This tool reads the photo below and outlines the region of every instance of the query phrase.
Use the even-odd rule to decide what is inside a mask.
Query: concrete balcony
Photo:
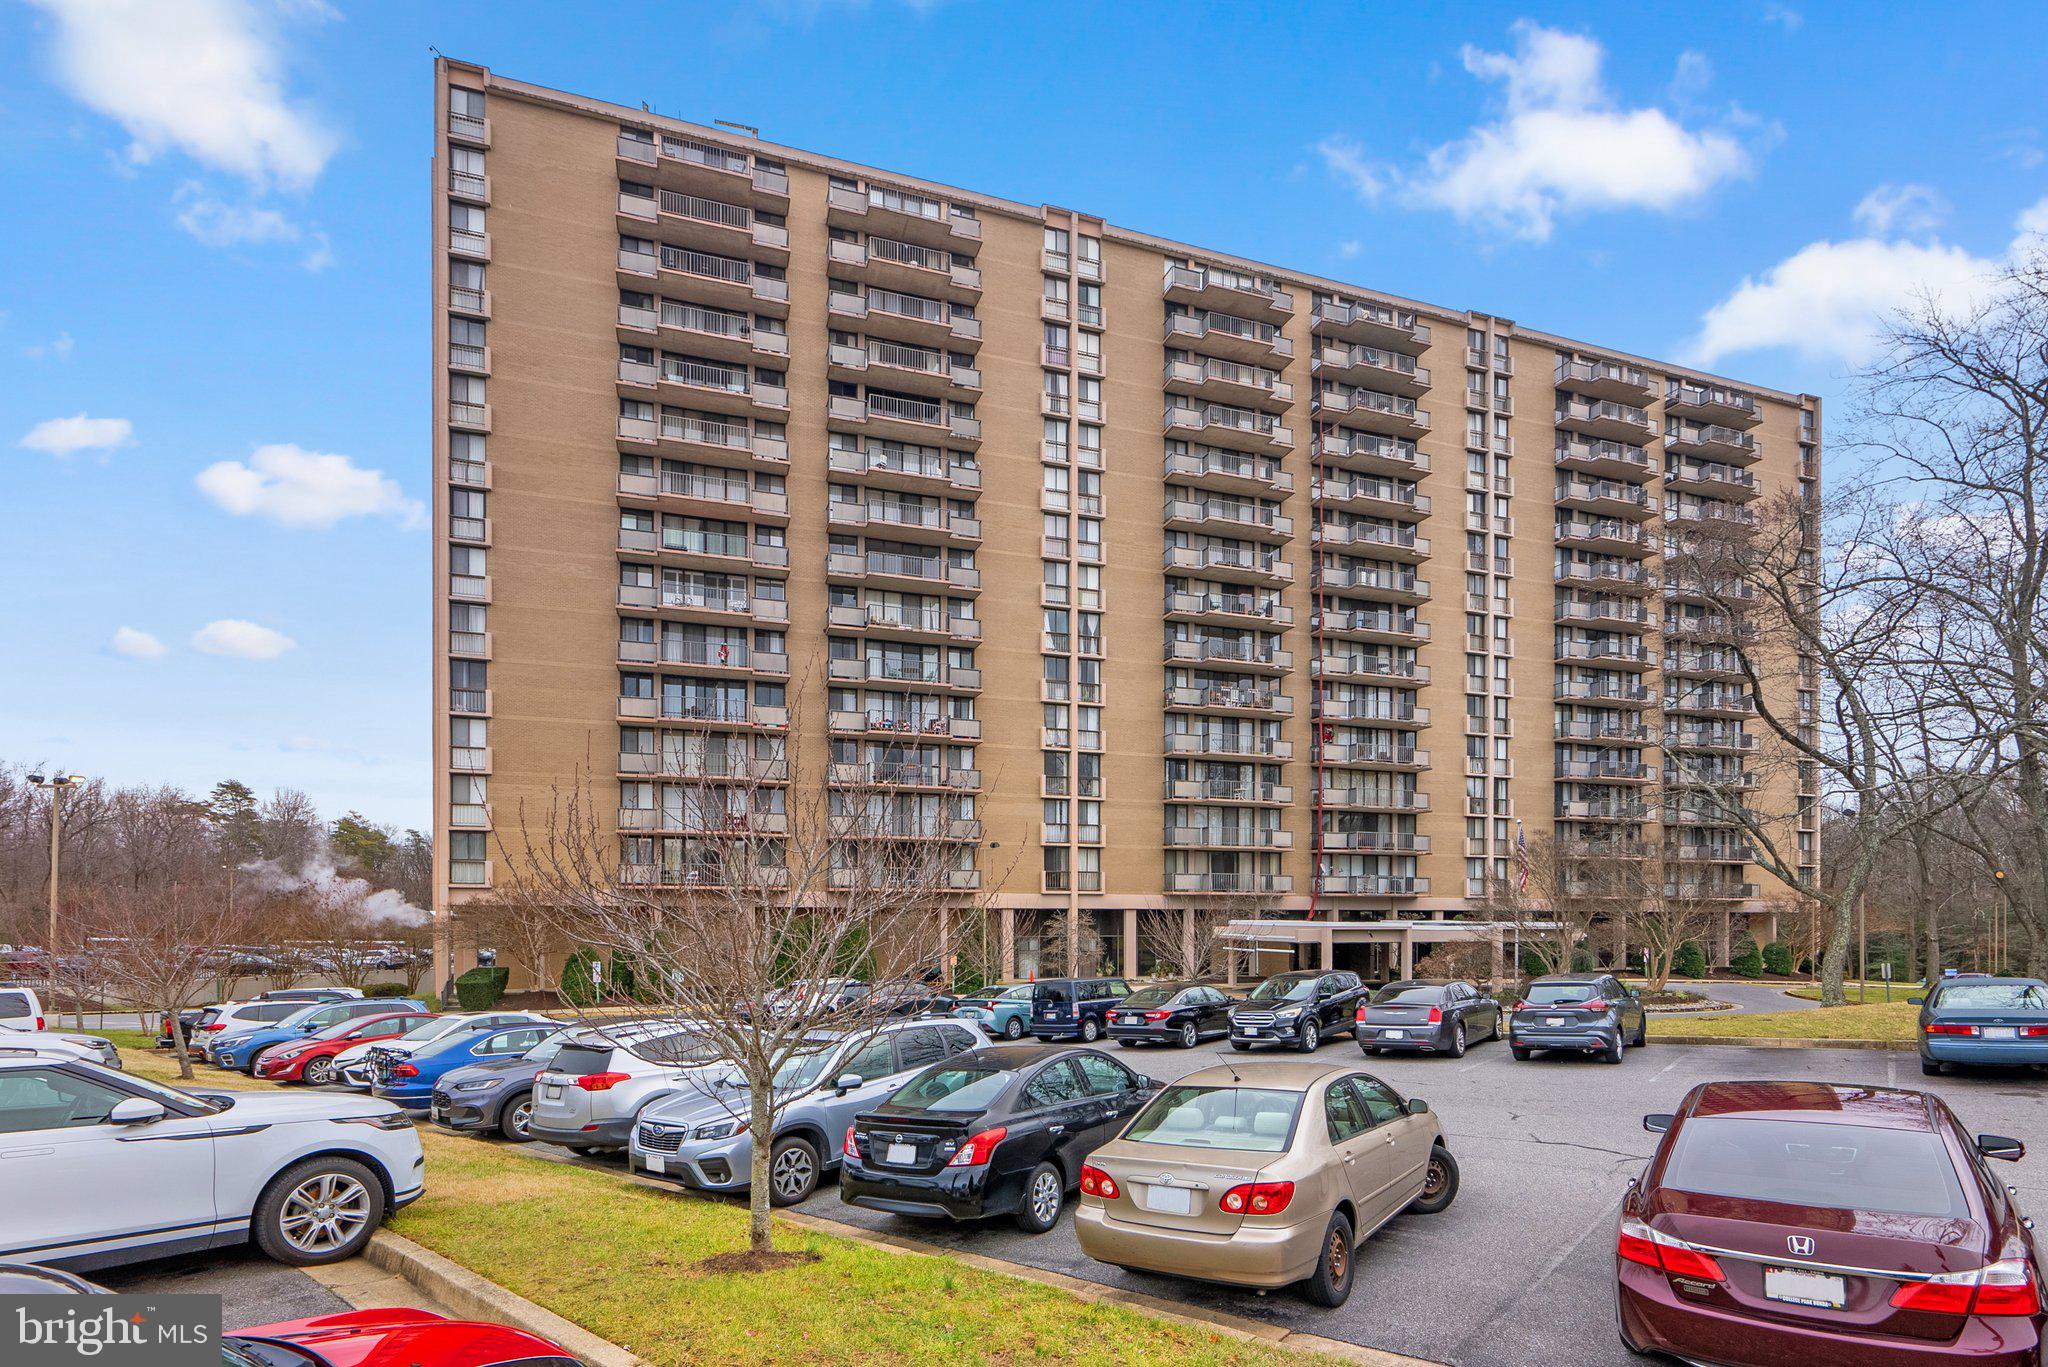
[[[1311,321],[1318,338],[1394,349],[1416,354],[1426,349],[1431,339],[1431,329],[1414,311],[1377,303],[1324,301],[1315,305]]]
[[[1666,416],[1687,419],[1700,423],[1716,424],[1745,429],[1756,426],[1762,418],[1758,396],[1752,392],[1727,386],[1705,385],[1674,377],[1667,380],[1664,398]]]
[[[1354,471],[1414,478],[1429,472],[1431,465],[1428,456],[1417,449],[1412,439],[1341,429],[1319,428],[1311,449],[1317,461]]]
[[[1589,399],[1612,401],[1643,408],[1655,399],[1656,393],[1648,373],[1635,365],[1605,360],[1559,358],[1555,364],[1554,386]]]
[[[1272,281],[1227,268],[1165,264],[1162,294],[1167,300],[1193,308],[1216,311],[1277,324],[1292,316],[1295,304],[1293,296]]]
[[[1607,440],[1638,444],[1657,437],[1656,424],[1645,409],[1634,405],[1608,400],[1591,401],[1573,398],[1559,402],[1554,411],[1554,421],[1559,428],[1596,440]]]
[[[827,222],[833,226],[848,227],[895,240],[970,255],[977,251],[983,238],[982,224],[968,210],[951,208],[935,198],[873,184],[864,190],[833,186],[827,191]]]
[[[1678,456],[1693,456],[1721,463],[1749,465],[1759,459],[1761,451],[1754,435],[1731,426],[1699,423],[1673,419],[1667,422],[1664,433],[1664,447],[1667,453]]]
[[[1417,397],[1431,386],[1431,371],[1418,365],[1414,357],[1402,352],[1368,346],[1325,343],[1315,348],[1311,356],[1311,373],[1314,377]]]

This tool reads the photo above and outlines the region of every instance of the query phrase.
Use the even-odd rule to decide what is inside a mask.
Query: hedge
[[[366,987],[363,994],[366,999],[390,999],[408,997],[410,993],[404,983],[373,983]]]
[[[1765,970],[1775,975],[1790,976],[1794,973],[1794,958],[1791,948],[1781,941],[1773,941],[1762,948],[1762,962]]]
[[[583,949],[571,954],[565,962],[560,977],[560,991],[565,1001],[571,1006],[586,1007],[596,1004],[601,994],[602,984],[593,978],[593,969],[602,962],[594,951]]]
[[[457,1002],[465,1012],[487,1011],[497,1006],[504,996],[509,978],[509,969],[505,967],[477,966],[460,975],[455,982]]]
[[[1688,940],[1682,944],[1674,954],[1672,964],[1672,976],[1682,978],[1698,978],[1706,975],[1707,967],[1705,954],[1698,942]]]
[[[1765,965],[1756,941],[1746,936],[1737,941],[1730,962],[1731,971],[1740,977],[1757,978],[1762,976]]]

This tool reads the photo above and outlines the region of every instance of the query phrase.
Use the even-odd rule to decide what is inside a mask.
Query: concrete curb
[[[1373,1367],[1444,1367],[1440,1363],[1298,1331],[1225,1312],[1207,1310],[973,1252],[931,1244],[904,1236],[882,1234],[854,1225],[790,1209],[776,1209],[773,1219],[788,1226],[844,1239],[885,1252],[945,1259],[984,1271],[1062,1290],[1085,1302],[1122,1306],[1152,1317],[1290,1351],[1320,1354]],[[529,1157],[570,1166],[587,1167],[665,1194],[693,1199],[674,1184],[604,1167],[580,1158],[533,1152]]]
[[[1704,1045],[1775,1049],[1840,1049],[1894,1051],[1917,1051],[1917,1042],[1857,1039],[1791,1038],[1696,1036],[1654,1036],[1654,1043],[1674,1045]]]
[[[399,1277],[459,1315],[508,1325],[548,1339],[592,1367],[653,1367],[646,1360],[517,1295],[465,1267],[387,1229],[379,1229],[361,1255],[372,1264]]]

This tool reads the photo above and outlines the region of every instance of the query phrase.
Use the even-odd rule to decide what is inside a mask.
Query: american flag
[[[1515,855],[1517,892],[1527,892],[1530,878],[1530,867],[1527,853],[1525,833],[1518,821]]]

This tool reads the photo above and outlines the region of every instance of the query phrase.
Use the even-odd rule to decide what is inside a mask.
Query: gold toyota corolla
[[[1299,1283],[1310,1301],[1340,1306],[1350,1294],[1356,1245],[1402,1211],[1439,1212],[1452,1203],[1459,1177],[1436,1118],[1421,1099],[1405,1099],[1379,1079],[1346,1065],[1306,1062],[1204,1068],[1161,1090],[1116,1140],[1096,1150],[1082,1169],[1076,1229],[1084,1253],[1112,1265],[1248,1287],[1270,1288]]]

